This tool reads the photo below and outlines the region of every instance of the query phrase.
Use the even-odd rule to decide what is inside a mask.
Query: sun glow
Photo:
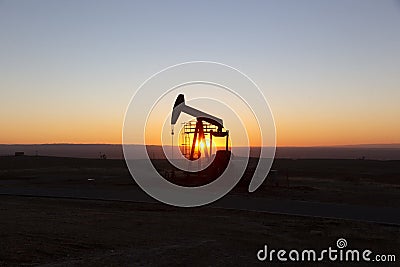
[[[199,143],[198,139],[197,141],[196,139],[195,148],[198,152],[199,151],[203,152],[205,148],[209,149],[209,140],[208,143],[206,139],[205,141],[203,140]]]
[[[201,141],[200,145],[200,149],[203,150],[204,150],[205,146],[204,141]]]

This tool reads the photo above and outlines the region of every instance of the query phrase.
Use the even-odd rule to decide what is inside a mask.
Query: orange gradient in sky
[[[372,96],[353,93],[338,100],[332,98],[337,94],[332,86],[329,96],[309,94],[314,97],[310,100],[299,101],[301,94],[282,94],[282,96],[268,97],[274,117],[276,128],[276,146],[318,146],[368,144],[389,144],[400,143],[400,109],[398,105],[399,91],[394,91],[394,95],[377,94]],[[40,102],[44,96],[33,93],[17,101],[10,101],[0,106],[0,144],[37,144],[60,143],[80,143],[121,144],[124,117],[130,94],[112,101],[101,100],[93,101],[91,94],[80,97],[64,98],[59,102],[56,95],[47,96],[46,101]],[[160,145],[160,129],[152,128],[149,138],[149,144]],[[232,136],[237,133],[230,117],[221,116],[227,129],[231,131]],[[248,134],[253,135],[252,139],[256,140],[256,124],[246,125]],[[163,121],[171,110],[172,100],[166,104]],[[245,141],[232,139],[232,146],[243,146]],[[201,109],[208,110],[208,108],[196,102],[192,105]],[[219,109],[209,111],[215,115],[220,116]],[[250,146],[260,146],[259,141],[254,141]],[[177,124],[175,131],[179,131]],[[137,144],[139,140],[132,141]],[[62,89],[67,92],[67,87]],[[240,110],[240,115],[245,111]],[[168,135],[166,139],[171,140]]]
[[[365,107],[361,100],[357,107],[353,102],[346,105],[340,102],[340,108],[334,109],[336,103],[325,103],[308,105],[301,102],[297,104],[273,102],[271,108],[274,114],[276,129],[276,140],[277,146],[319,146],[365,144],[383,144],[400,143],[400,124],[398,120],[400,112],[394,98],[383,103],[383,100],[376,104]],[[1,114],[0,144],[33,144],[56,143],[97,143],[122,144],[122,131],[125,103],[117,103],[113,109],[99,109],[94,105],[81,99],[81,103],[68,103],[60,105],[63,109],[59,109],[55,106],[43,106],[22,108],[11,112],[13,106],[3,107]],[[149,144],[160,145],[160,129],[153,129],[149,135]],[[230,119],[224,117],[224,121],[231,133],[235,133],[235,125],[229,125]],[[248,134],[256,136],[255,125],[248,125]],[[232,146],[244,146],[244,140],[234,142]],[[251,146],[259,146],[259,142],[253,142]],[[328,104],[333,106],[325,109]],[[180,131],[177,125],[175,131]],[[172,107],[168,106],[167,111]],[[171,137],[166,137],[169,141]]]
[[[400,124],[390,120],[368,121],[367,119],[345,118],[325,120],[320,118],[302,118],[301,120],[275,117],[277,136],[277,146],[320,146],[358,144],[387,144],[400,142]],[[120,144],[122,139],[122,120],[117,118],[99,121],[94,118],[85,120],[77,118],[63,121],[57,120],[51,120],[47,121],[43,118],[38,120],[26,120],[22,122],[17,121],[6,121],[3,126],[0,132],[0,144],[33,144],[56,143],[99,143]],[[155,131],[149,140],[151,144],[159,145],[159,132]],[[223,141],[215,140],[218,146],[223,146]],[[250,134],[254,131],[249,130]],[[253,146],[260,145],[255,143]]]
[[[97,144],[121,144],[122,128],[122,120],[111,120],[111,119],[99,121],[94,118],[92,119],[85,119],[79,118],[60,121],[56,119],[47,121],[44,118],[40,119],[32,119],[21,122],[17,121],[11,121],[7,123],[3,123],[6,127],[2,128],[0,132],[0,144],[39,144],[62,143],[77,143],[88,144],[92,143]]]
[[[276,129],[277,133],[277,146],[313,146],[359,144],[381,144],[400,143],[400,124],[388,118],[387,120],[382,119],[373,121],[366,119],[354,118],[350,117],[325,119],[316,117],[290,118],[282,118],[275,116]],[[113,119],[99,120],[95,118],[87,119],[80,118],[63,120],[46,120],[46,118],[30,119],[20,121],[16,118],[15,120],[10,120],[3,122],[3,126],[0,132],[0,144],[33,144],[56,143],[99,143],[120,144],[122,139],[122,120],[117,118]],[[159,132],[154,131],[154,137],[149,139],[151,144],[159,144]],[[216,140],[219,145],[223,146],[220,142]],[[251,144],[256,147],[259,144]],[[249,130],[250,134],[254,131]]]
[[[400,124],[395,123],[389,119],[376,121],[370,121],[367,119],[347,117],[348,118],[322,119],[317,117],[302,118],[302,120],[288,119],[276,120],[277,138],[277,146],[320,146],[343,145],[366,144],[392,144],[400,142]]]

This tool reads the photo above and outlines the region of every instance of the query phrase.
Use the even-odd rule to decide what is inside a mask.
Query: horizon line
[[[388,146],[399,146],[400,149],[400,143],[358,143],[356,144],[346,144],[324,145],[277,145],[276,148],[322,148],[327,147],[331,148],[336,147],[361,147],[372,146],[376,147],[383,146],[387,147]],[[36,146],[45,145],[103,145],[118,146],[122,146],[122,143],[7,143],[0,143],[0,145],[5,146],[27,146],[32,145],[30,146],[38,145]],[[249,146],[255,148],[268,148],[272,146]],[[163,146],[160,144],[148,144],[148,146]],[[124,144],[127,145],[134,145],[139,146],[145,144],[135,144]],[[247,146],[233,146],[237,148],[243,148]],[[167,146],[172,146],[170,145],[164,145]]]

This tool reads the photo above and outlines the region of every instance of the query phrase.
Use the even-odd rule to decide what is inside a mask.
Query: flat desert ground
[[[130,177],[123,160],[105,160],[41,157],[0,157],[0,265],[5,266],[164,266],[180,265],[201,266],[218,266],[281,265],[276,260],[272,263],[258,261],[256,254],[265,245],[272,249],[325,249],[336,246],[337,239],[346,238],[349,248],[362,250],[369,249],[378,254],[395,254],[398,262],[400,255],[400,226],[396,223],[389,223],[384,220],[360,220],[348,218],[330,218],[280,212],[270,212],[263,210],[226,207],[222,201],[199,208],[178,208],[152,201],[133,201],[135,192],[141,192]],[[297,203],[322,203],[321,205],[343,205],[354,208],[370,208],[371,212],[386,209],[398,210],[400,202],[399,161],[337,160],[277,160],[273,163],[280,176],[272,182],[268,181],[254,194],[247,193],[245,184],[238,185],[225,199],[234,199],[244,203],[249,200]],[[337,266],[340,262],[325,261],[308,265]],[[286,264],[292,266],[293,262]]]

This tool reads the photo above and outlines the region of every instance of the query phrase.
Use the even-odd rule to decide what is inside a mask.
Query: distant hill
[[[122,158],[123,156],[122,149],[121,145],[97,144],[41,144],[39,145],[0,145],[0,155],[14,155],[15,152],[23,152],[27,155],[54,156],[70,157],[93,158],[99,158],[101,154],[106,154],[108,158]]]
[[[349,145],[333,146],[335,147],[352,148],[376,148],[380,149],[384,148],[395,149],[400,149],[400,144],[393,143],[395,144],[365,144]]]
[[[356,145],[342,146],[320,147],[277,147],[276,154],[276,158],[285,158],[302,159],[309,158],[320,159],[324,158],[339,159],[361,159],[394,160],[400,160],[400,144],[386,144],[384,145]],[[27,155],[55,156],[68,157],[91,158],[100,158],[104,153],[110,159],[119,159],[123,158],[122,145],[100,144],[42,144],[40,145],[0,145],[0,155],[13,155],[17,152],[23,152]],[[139,145],[129,145],[133,152],[134,159],[144,158],[143,150],[143,146]],[[162,148],[159,146],[149,146],[149,154],[154,158],[163,158]],[[236,156],[242,156],[246,155],[246,148],[236,148]],[[165,153],[171,153],[171,147],[165,147]],[[174,149],[174,153],[178,153],[177,149]]]
[[[308,158],[319,159],[364,159],[387,160],[400,160],[400,148],[390,147],[381,147],[373,146],[369,147],[363,146],[336,146],[332,147],[281,147],[277,148],[276,154],[276,158],[281,158],[304,159]]]

